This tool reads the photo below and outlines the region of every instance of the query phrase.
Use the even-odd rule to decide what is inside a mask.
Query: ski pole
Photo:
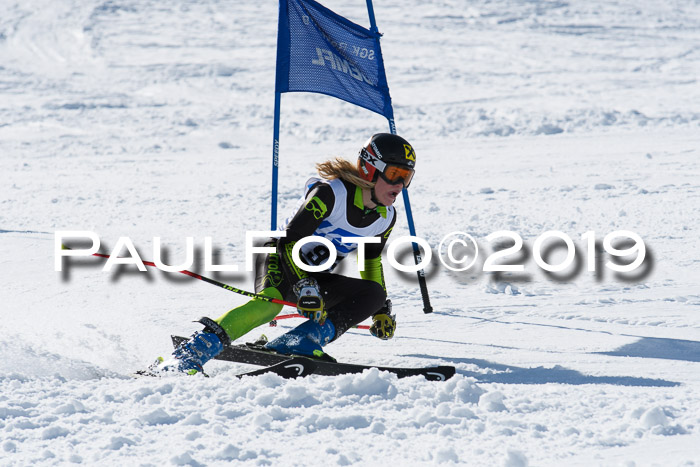
[[[243,290],[221,282],[198,274],[188,270],[180,270],[179,273],[195,278],[238,294],[274,303],[290,306],[296,308],[298,304],[282,300]],[[274,327],[277,319],[300,318],[304,316],[297,314],[289,314],[287,315],[279,315],[269,324]],[[157,267],[154,262],[147,261],[143,261],[144,266]],[[109,255],[97,253],[92,253],[93,256],[104,258],[109,258]],[[357,328],[362,329],[369,329],[369,326],[363,325],[358,325]],[[63,249],[69,250],[71,248],[62,245]]]
[[[296,308],[298,304],[290,302],[243,290],[221,282],[198,274],[187,270],[180,270],[179,273],[195,278],[235,293],[253,298],[284,305]],[[143,261],[144,266],[157,267],[154,262],[147,261]],[[92,253],[93,256],[104,258],[109,258],[109,255],[97,253]],[[62,249],[70,250],[70,248],[62,244]]]

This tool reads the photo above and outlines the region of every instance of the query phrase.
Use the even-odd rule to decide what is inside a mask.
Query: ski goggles
[[[394,165],[388,164],[383,171],[379,173],[381,178],[391,185],[402,183],[405,189],[409,187],[415,172],[414,169],[404,166]]]

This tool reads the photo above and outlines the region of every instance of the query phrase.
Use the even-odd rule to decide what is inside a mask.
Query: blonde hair
[[[341,179],[360,187],[370,189],[374,187],[375,183],[370,182],[360,177],[357,166],[345,159],[337,157],[315,165],[319,175],[326,180]]]

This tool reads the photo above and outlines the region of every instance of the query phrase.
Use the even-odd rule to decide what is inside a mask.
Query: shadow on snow
[[[700,362],[700,342],[680,339],[665,338],[642,337],[637,341],[623,346],[615,350],[606,352],[597,352],[600,354],[612,356],[617,356],[666,359],[687,361],[694,362]]]
[[[528,368],[500,364],[481,359],[436,357],[422,354],[412,354],[406,356],[430,359],[435,359],[456,364],[476,365],[485,371],[472,371],[457,369],[457,373],[466,376],[475,378],[478,382],[489,383],[520,384],[539,384],[554,383],[575,385],[592,384],[606,384],[622,386],[665,387],[679,386],[680,383],[666,380],[624,376],[599,376],[587,375],[575,370],[568,369],[558,365],[551,368],[540,367]]]

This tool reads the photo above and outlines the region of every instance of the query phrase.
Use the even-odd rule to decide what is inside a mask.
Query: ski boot
[[[203,370],[203,365],[210,360],[218,355],[224,348],[230,344],[230,339],[224,330],[212,319],[204,317],[197,321],[201,323],[206,327],[201,331],[195,332],[189,339],[178,346],[172,354],[172,358],[166,361],[161,360],[156,362],[157,370],[161,372],[170,372],[175,371],[185,373],[192,375],[200,372],[206,376]]]
[[[299,326],[266,344],[264,348],[286,355],[297,355],[333,361],[336,361],[323,351],[323,346],[330,342],[335,336],[335,328],[332,322],[326,320],[321,324],[312,320],[307,320]]]

